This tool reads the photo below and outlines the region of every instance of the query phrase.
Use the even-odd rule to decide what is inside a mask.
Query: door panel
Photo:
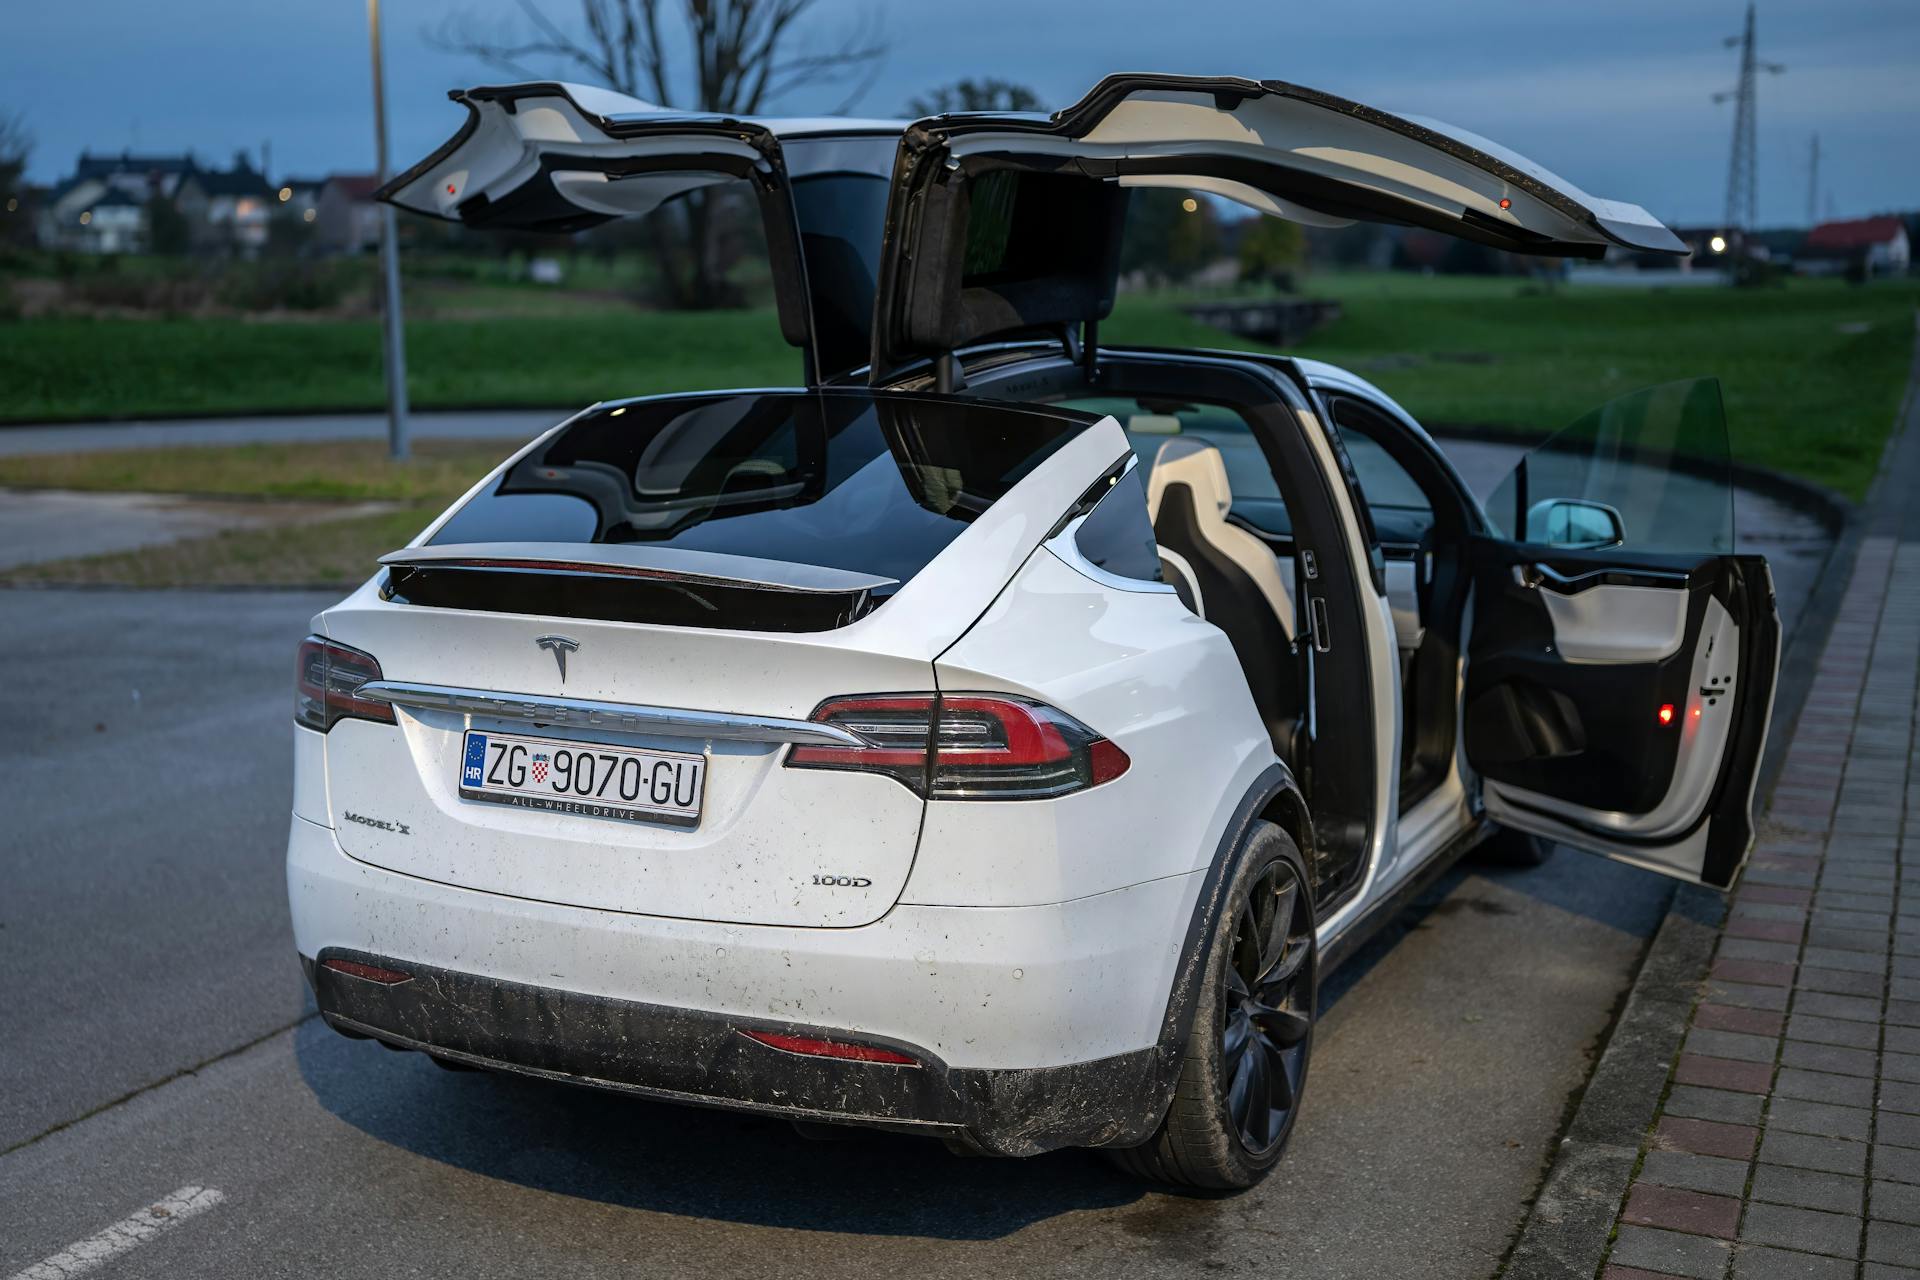
[[[1501,823],[1678,877],[1722,887],[1732,882],[1751,842],[1754,778],[1770,715],[1780,639],[1771,581],[1764,558],[1735,555],[1725,430],[1717,384],[1704,380],[1637,391],[1586,416],[1527,456],[1493,498],[1490,515],[1538,538],[1551,524],[1528,520],[1529,513],[1560,502],[1607,508],[1618,541],[1606,546],[1555,546],[1492,534],[1474,540],[1475,595],[1464,712],[1466,758],[1483,780],[1486,812]]]
[[[1476,546],[1476,608],[1466,685],[1465,742],[1468,760],[1482,777],[1488,814],[1510,826],[1717,887],[1729,884],[1750,843],[1753,776],[1770,711],[1778,647],[1770,574],[1760,557],[1707,557],[1658,586],[1599,585],[1570,596],[1514,558],[1540,549],[1488,539]],[[1628,592],[1640,603],[1610,626],[1606,602]],[[1580,625],[1563,631],[1558,617],[1571,611]]]
[[[1647,586],[1605,584],[1578,591],[1563,590],[1556,584],[1542,582],[1540,597],[1547,610],[1557,653],[1568,663],[1660,662],[1678,653],[1686,637],[1687,595],[1680,591]]]

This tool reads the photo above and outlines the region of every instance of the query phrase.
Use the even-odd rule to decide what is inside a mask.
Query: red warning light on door
[[[1668,725],[1674,720],[1675,708],[1673,704],[1663,704],[1658,708],[1657,719],[1661,725]]]

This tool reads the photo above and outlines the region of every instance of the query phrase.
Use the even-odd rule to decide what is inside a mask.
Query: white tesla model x
[[[1301,359],[1101,344],[1132,189],[1171,186],[1317,226],[1387,219],[1531,254],[1683,251],[1641,208],[1597,199],[1485,140],[1274,81],[1118,75],[1056,116],[967,115],[900,124],[691,117],[581,86],[536,84],[468,90],[460,133],[385,190],[396,205],[482,227],[573,230],[730,185],[763,230],[783,334],[805,355],[806,387],[617,400],[591,406],[518,451],[314,625],[299,654],[289,885],[297,946],[328,1024],[441,1060],[797,1119],[885,1126],[1000,1155],[1101,1146],[1144,1175],[1204,1186],[1247,1186],[1275,1163],[1300,1112],[1321,977],[1364,936],[1487,835],[1525,856],[1554,840],[1708,884],[1728,885],[1748,852],[1754,772],[1769,718],[1779,633],[1765,561],[1735,555],[1716,384],[1655,387],[1598,410],[1534,452],[1484,509],[1413,418],[1361,378]]]

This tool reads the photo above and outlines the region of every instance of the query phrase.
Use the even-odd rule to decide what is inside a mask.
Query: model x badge
[[[567,656],[579,649],[579,643],[571,638],[559,635],[546,635],[537,638],[535,642],[538,648],[551,652],[557,664],[562,682],[566,683]]]

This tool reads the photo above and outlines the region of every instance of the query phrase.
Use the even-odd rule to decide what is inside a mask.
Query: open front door
[[[1754,781],[1771,713],[1780,631],[1765,559],[1733,554],[1732,497],[1718,383],[1704,379],[1637,391],[1583,418],[1529,454],[1492,499],[1488,515],[1513,533],[1474,539],[1475,584],[1463,713],[1466,759],[1481,777],[1488,814],[1505,825],[1691,881],[1723,888],[1731,883],[1751,847]]]

